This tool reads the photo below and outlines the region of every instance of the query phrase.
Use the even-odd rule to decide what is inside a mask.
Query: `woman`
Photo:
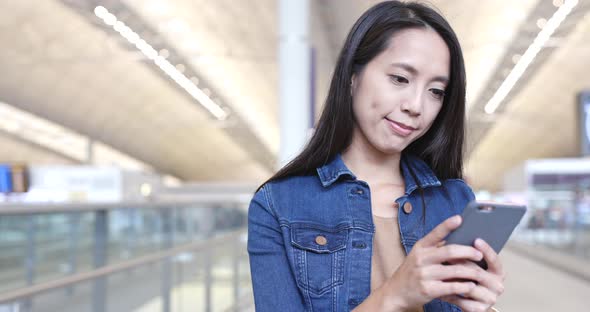
[[[465,205],[474,198],[473,191],[461,180],[465,103],[465,73],[461,49],[453,30],[437,12],[421,4],[388,1],[376,5],[363,14],[353,27],[339,56],[324,109],[315,133],[302,153],[261,186],[254,196],[249,209],[249,229],[248,244],[256,311],[466,311],[489,311],[503,290],[502,264],[491,247],[479,239],[474,246],[444,245],[444,237],[461,224],[460,214]],[[472,263],[483,258],[488,264],[487,272]]]

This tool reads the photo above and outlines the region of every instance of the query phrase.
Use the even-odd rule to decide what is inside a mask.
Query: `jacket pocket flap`
[[[318,253],[331,253],[345,248],[348,240],[348,228],[340,227],[328,227],[320,225],[301,223],[296,224],[291,224],[291,242],[293,245],[303,249]]]

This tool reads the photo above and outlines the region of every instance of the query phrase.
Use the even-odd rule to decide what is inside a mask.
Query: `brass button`
[[[315,242],[319,245],[323,246],[327,244],[327,239],[323,236],[321,235],[319,235],[315,238]]]
[[[404,204],[403,209],[406,214],[410,214],[411,213],[413,208],[410,202],[409,201]]]

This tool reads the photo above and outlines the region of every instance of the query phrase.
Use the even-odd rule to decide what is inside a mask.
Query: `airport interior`
[[[247,246],[248,207],[256,189],[296,155],[312,134],[323,108],[338,55],[350,29],[362,13],[379,1],[371,0],[1,0],[0,5],[0,73],[0,312],[47,311],[73,312],[140,311],[256,311]],[[527,211],[500,254],[506,272],[505,291],[494,306],[499,311],[589,311],[587,300],[590,293],[590,0],[429,0],[453,26],[463,50],[467,77],[464,176],[478,199],[527,205]]]

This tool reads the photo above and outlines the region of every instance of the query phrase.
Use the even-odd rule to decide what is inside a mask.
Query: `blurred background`
[[[302,146],[319,116],[339,49],[356,18],[377,1],[361,0],[103,0],[0,0],[0,212],[0,311],[250,311],[254,310],[246,247],[247,206],[254,190]],[[468,79],[467,102],[468,131],[465,173],[478,198],[525,204],[530,208],[501,255],[507,271],[506,291],[496,306],[503,311],[587,311],[584,300],[590,293],[590,58],[590,1],[546,0],[431,0],[453,26],[463,47]]]

